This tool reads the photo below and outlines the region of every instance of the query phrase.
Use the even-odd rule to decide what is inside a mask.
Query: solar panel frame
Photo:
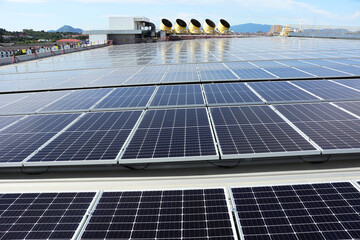
[[[186,191],[188,190],[193,191],[204,190],[202,191],[211,190],[215,190],[222,189],[225,197],[227,212],[231,226],[231,229],[233,234],[233,238],[229,237],[223,239],[227,240],[231,239],[235,240],[239,240],[237,233],[236,224],[233,218],[233,212],[232,207],[230,203],[230,196],[227,190],[228,189],[224,187],[214,188],[216,187],[196,188],[187,188],[164,188],[160,189],[152,188],[144,190],[131,190],[125,189],[127,190],[111,190],[101,191],[99,195],[93,205],[92,212],[95,211],[102,198],[103,193],[126,193],[126,197],[128,196],[130,197],[136,193],[141,192],[140,200],[144,193],[148,193],[160,191],[162,192],[162,196],[166,196],[171,197],[174,195],[170,192],[174,192],[175,195],[177,191]],[[78,235],[78,239],[82,239],[83,236],[94,214],[90,214]],[[207,240],[208,239],[216,239],[220,236],[208,236]],[[130,223],[134,225],[137,223],[136,220],[137,215],[135,215],[135,219]],[[141,200],[135,203],[139,204],[138,205],[138,209],[140,209]],[[172,238],[165,238],[168,239],[179,239],[176,237]],[[163,193],[169,193],[169,195],[163,195]],[[151,197],[151,195],[145,195],[145,197]],[[169,216],[174,216],[174,214],[169,214]],[[181,195],[184,196],[192,196],[190,195]],[[167,216],[167,214],[163,214],[163,216]],[[121,215],[113,215],[116,216],[123,216]],[[185,202],[182,198],[183,204]],[[179,230],[181,231],[184,229],[182,228]],[[160,237],[159,239],[166,239]],[[172,222],[170,221],[163,221],[166,222]],[[204,194],[204,197],[208,196]],[[161,210],[161,207],[157,208]],[[167,228],[166,231],[170,231]],[[184,239],[190,239],[189,237]],[[191,200],[187,202],[192,202]],[[168,209],[173,209],[169,207]],[[206,212],[205,214],[210,214]],[[188,229],[193,229],[192,227]],[[198,239],[203,239],[202,237]],[[160,217],[160,210],[159,215]],[[156,223],[159,224],[160,222]]]

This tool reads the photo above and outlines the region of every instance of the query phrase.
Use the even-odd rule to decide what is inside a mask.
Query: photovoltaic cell
[[[87,211],[95,195],[94,192],[64,192],[60,193],[16,193],[0,194],[0,239],[72,239],[79,225]]]
[[[5,127],[11,124],[24,117],[25,116],[3,116],[1,117],[0,118],[0,130]]]
[[[179,109],[151,110],[147,111],[144,117],[121,158],[120,163],[168,161],[197,160],[218,159],[213,140],[206,109],[201,108],[195,109]]]
[[[219,105],[224,105],[247,104],[263,104],[264,102],[258,97],[243,83],[225,83],[221,84],[207,84],[203,85],[208,105],[212,106]]]
[[[264,68],[271,68],[282,67],[282,68],[285,66],[277,62],[273,61],[255,61],[253,62],[252,63],[259,67]]]
[[[32,115],[25,118],[0,132],[0,164],[5,167],[13,165],[11,163],[20,164],[26,158],[61,130],[73,121],[80,114],[57,114],[55,115]]]
[[[124,83],[124,85],[132,85],[149,84],[155,84],[160,83],[162,79],[165,74],[164,72],[159,72],[155,73],[139,73],[135,74]]]
[[[161,82],[164,83],[169,83],[186,82],[200,82],[200,80],[196,71],[192,71],[190,72],[167,72]]]
[[[259,157],[282,156],[312,154],[320,153],[316,149],[268,106],[249,106],[247,107],[231,107],[211,108],[211,113],[215,127],[216,134],[221,150],[222,158],[254,158]]]
[[[330,81],[322,80],[313,80],[309,81],[293,81],[294,84],[324,99],[325,100],[331,101],[348,100],[360,100],[360,92],[340,85]]]
[[[360,90],[360,79],[342,79],[340,80],[334,80],[335,82],[345,85],[349,87],[356,88],[354,89]]]
[[[360,102],[337,102],[336,105],[341,107],[351,112],[352,113],[357,114],[355,115],[360,116]]]
[[[279,105],[275,106],[279,111],[311,139],[322,148],[324,153],[360,152],[360,120],[357,118],[328,103],[314,103],[310,104]]]
[[[118,155],[123,145],[137,121],[142,111],[124,111],[122,112],[109,112],[87,113],[78,121],[63,133],[51,142],[31,158],[25,164],[33,165],[64,164],[71,162],[75,164],[95,164],[116,163]]]
[[[278,81],[274,82],[270,81],[268,82],[256,82],[248,83],[250,87],[251,87],[266,100],[266,102],[270,103],[293,102],[317,102],[322,100],[294,86],[287,82],[283,81]]]
[[[338,65],[334,66],[330,66],[331,69],[333,69],[345,72],[358,76],[360,76],[360,67],[351,66],[341,65]]]
[[[233,70],[234,73],[238,76],[239,76],[241,80],[245,80],[260,79],[276,79],[276,77],[263,70],[259,68],[254,68],[252,69],[237,69]]]
[[[248,62],[228,62],[224,64],[227,66],[232,70],[238,69],[242,69],[257,68],[256,66]]]
[[[108,93],[113,89],[89,89],[87,90],[77,90],[70,93],[70,94],[48,106],[40,110],[40,112],[48,112],[67,111],[84,110],[88,110],[96,103]]]
[[[347,76],[351,76],[351,74],[347,73],[345,73],[329,69],[330,68],[320,67],[322,66],[316,67],[317,66],[313,67],[297,67],[297,69],[299,69],[308,73],[315,75],[319,77],[330,77]]]
[[[350,182],[340,182],[336,183],[328,183],[274,186],[254,187],[231,188],[232,196],[236,212],[239,227],[245,240],[251,240],[298,239],[302,240],[313,239],[321,240],[332,239],[358,239],[360,236],[360,214],[359,192]]]
[[[234,80],[239,79],[229,70],[203,70],[205,71],[200,71],[201,82],[202,81],[208,81],[225,80]]]
[[[145,109],[155,89],[155,86],[151,86],[147,87],[125,87],[116,89],[93,108],[98,110],[115,109]]]
[[[170,85],[166,86],[160,86],[157,91],[149,107],[155,107],[188,106],[205,106],[200,85]]]
[[[279,77],[280,78],[290,79],[291,78],[311,78],[315,77],[311,75],[304,72],[302,72],[294,68],[279,67],[277,68],[263,68],[266,70]]]
[[[195,189],[193,190],[176,190],[154,191],[114,192],[104,192],[101,197],[80,239],[192,239],[209,239],[230,240],[235,239],[235,234],[224,191],[224,189]]]

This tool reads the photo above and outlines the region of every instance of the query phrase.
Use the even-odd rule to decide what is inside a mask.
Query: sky
[[[103,30],[108,29],[108,16],[141,16],[148,17],[158,27],[162,18],[166,18],[173,22],[177,18],[181,18],[188,22],[192,17],[202,22],[208,17],[216,23],[222,18],[226,19],[231,25],[235,25],[244,23],[275,24],[285,25],[290,24],[296,24],[313,25],[348,26],[360,26],[360,0],[60,0],[0,0],[0,27],[10,31],[19,31],[23,29],[44,30],[55,30],[64,25],[69,25],[86,30]]]

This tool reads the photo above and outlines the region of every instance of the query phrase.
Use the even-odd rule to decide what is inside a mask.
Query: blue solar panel
[[[259,157],[282,156],[296,155],[315,154],[320,153],[316,149],[268,106],[251,106],[247,107],[231,107],[211,108],[211,113],[215,127],[216,134],[221,150],[222,158],[254,158]]]
[[[234,240],[236,236],[225,194],[223,189],[192,189],[188,190],[143,191],[123,192],[104,192],[81,236],[81,239],[189,239],[203,239]]]
[[[232,71],[243,80],[262,79],[276,79],[277,77],[272,75],[269,73],[263,70],[258,68],[253,68],[255,69],[236,69]]]
[[[333,69],[348,73],[355,75],[360,76],[360,67],[350,66],[342,65],[339,65],[335,66],[330,66],[331,69]]]
[[[133,85],[150,84],[155,84],[160,83],[165,74],[164,72],[158,72],[156,73],[137,73],[135,74],[124,83],[124,85]]]
[[[359,224],[360,226],[359,203],[360,193],[351,183],[345,182],[339,182],[337,183],[328,183],[274,186],[254,187],[231,188],[232,196],[236,212],[237,221],[241,234],[245,240],[257,240],[262,239],[266,240],[283,239],[315,239],[319,240],[332,239],[358,239],[360,236]]]
[[[20,165],[23,160],[35,151],[56,134],[79,116],[78,114],[59,114],[55,115],[33,115],[25,118],[0,132],[0,163],[4,166]]]
[[[196,71],[193,71],[189,72],[167,72],[163,79],[160,81],[163,83],[168,83],[187,82],[200,82],[200,80]]]
[[[328,61],[325,59],[306,59],[308,60],[304,60],[304,61],[315,65],[324,66],[335,65],[339,65],[336,63]]]
[[[201,108],[195,109],[177,109],[153,110],[147,111],[144,117],[121,158],[120,163],[125,163],[168,161],[203,160],[218,159],[206,110],[207,109]]]
[[[298,86],[316,95],[317,96],[329,101],[348,100],[360,100],[360,92],[340,85],[330,81],[322,80],[312,80],[310,81],[297,81],[291,82]]]
[[[9,125],[12,124],[18,120],[24,117],[25,116],[2,116],[4,117],[0,117],[0,130]]]
[[[59,193],[16,193],[0,194],[0,207],[1,211],[0,224],[0,239],[72,239],[80,224],[86,214],[95,194],[94,192],[80,192],[76,193],[64,192]]]
[[[255,61],[251,63],[254,64],[259,67],[264,68],[269,68],[284,67],[284,65],[274,61]]]
[[[289,82],[279,81],[274,82],[270,81],[271,82],[259,82],[249,83],[250,88],[251,87],[269,103],[293,102],[317,102],[322,100],[290,84]]]
[[[318,67],[314,66],[316,67],[297,67],[297,69],[301,70],[314,75],[318,77],[332,77],[347,76],[351,76],[351,74],[337,71],[328,68],[322,67]]]
[[[346,110],[350,111],[350,112],[355,114],[360,117],[360,102],[337,102],[336,105],[341,107],[345,109]]]
[[[225,80],[234,80],[239,79],[229,70],[207,70],[205,71],[200,71],[201,82],[202,81],[208,81]]]
[[[280,105],[274,106],[303,132],[318,145],[322,148],[324,153],[335,153],[358,152],[360,151],[360,120],[356,117],[353,116],[330,104],[324,103],[320,103],[316,104],[312,104]]]
[[[199,64],[197,65],[199,70],[201,71],[205,71],[220,70],[227,70],[227,67],[222,63],[202,63],[204,64]]]
[[[212,106],[219,105],[224,105],[247,104],[263,104],[264,102],[258,97],[243,83],[226,83],[222,84],[207,84],[203,85],[208,105]]]
[[[302,72],[294,68],[290,68],[281,67],[283,68],[278,67],[280,68],[263,68],[267,71],[279,77],[280,78],[290,79],[291,78],[313,78],[313,76],[304,72]]]
[[[155,89],[155,86],[150,86],[148,87],[130,87],[118,88],[116,89],[92,109],[104,110],[109,109],[145,109]]]
[[[287,65],[291,67],[300,67],[313,66],[313,64],[308,63],[298,60],[281,60],[277,61],[277,62]]]
[[[355,60],[356,59],[332,59],[330,60],[329,58],[330,61],[338,63],[346,64],[355,65],[359,65],[360,63],[360,62]]]
[[[95,164],[116,163],[118,155],[130,133],[139,118],[141,111],[126,111],[122,112],[110,112],[88,113],[63,133],[41,150],[25,163],[25,165],[59,165],[72,163],[73,164]]]
[[[113,89],[89,89],[87,90],[77,90],[72,92],[68,95],[49,105],[44,108],[41,109],[40,112],[48,112],[69,111],[73,111],[88,110],[102,98],[112,90]]]
[[[203,97],[201,87],[200,85],[170,85],[166,86],[160,86],[157,91],[152,101],[151,102],[149,107],[167,107],[194,106],[205,106]]]
[[[257,68],[258,67],[248,62],[229,62],[225,63],[226,67],[227,65],[231,70],[240,69]]]
[[[349,87],[356,88],[354,89],[360,90],[360,79],[343,79],[339,80],[334,80],[334,81],[343,85],[345,85]]]

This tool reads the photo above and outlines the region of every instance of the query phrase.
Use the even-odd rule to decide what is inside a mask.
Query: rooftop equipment
[[[201,23],[195,19],[191,19],[189,25],[189,33],[192,34],[200,34],[201,32]]]
[[[187,25],[186,22],[181,19],[176,19],[174,28],[174,32],[178,34],[181,33],[181,34],[186,33],[186,29]]]
[[[167,19],[163,18],[161,21],[160,29],[163,31],[165,31],[167,33],[171,33],[172,31],[172,23]]]
[[[215,24],[212,20],[208,19],[205,19],[203,28],[203,32],[206,34],[214,34],[216,25]]]
[[[219,23],[218,24],[217,30],[218,30],[220,34],[227,34],[229,33],[230,25],[225,19],[220,19]]]

